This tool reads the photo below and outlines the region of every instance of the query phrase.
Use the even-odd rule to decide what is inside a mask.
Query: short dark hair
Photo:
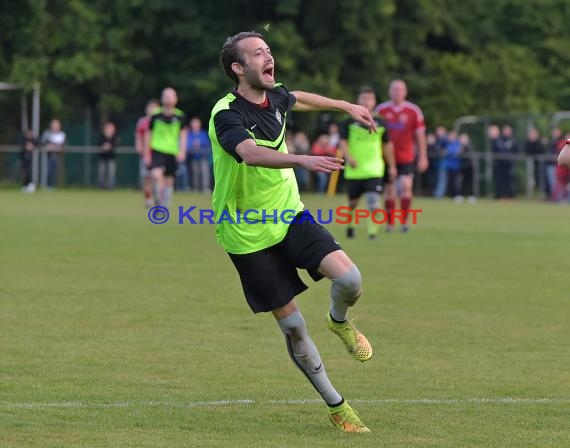
[[[227,76],[231,78],[238,85],[239,79],[231,67],[234,62],[237,62],[243,65],[245,62],[243,54],[238,47],[238,43],[242,40],[248,38],[255,37],[263,39],[263,35],[253,31],[248,32],[241,32],[233,36],[227,38],[222,48],[220,55],[220,62]]]
[[[362,94],[366,93],[370,93],[375,94],[375,90],[370,86],[368,85],[364,85],[363,87],[362,85],[359,91],[359,95]]]

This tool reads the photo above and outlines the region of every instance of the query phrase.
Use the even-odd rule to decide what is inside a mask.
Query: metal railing
[[[547,167],[556,165],[556,156],[547,154],[532,156],[521,154],[501,154],[473,151],[462,157],[471,161],[472,171],[472,191],[475,196],[492,196],[494,191],[494,165],[496,161],[509,160],[513,162],[513,175],[516,194],[531,197],[538,191],[545,192],[547,185]],[[64,161],[59,186],[72,185],[91,187],[96,185],[96,165],[100,148],[96,146],[66,146],[59,157]],[[120,178],[117,187],[137,187],[139,183],[139,159],[134,147],[117,147],[115,151],[118,164],[117,173]],[[20,146],[0,146],[0,181],[16,183],[20,181]],[[45,188],[47,186],[48,152],[42,149],[34,151],[32,165],[32,180],[35,184]],[[428,174],[419,175],[420,193],[430,195],[429,187],[425,185]],[[432,159],[429,175],[437,174],[437,159]],[[123,175],[119,176],[121,170]]]
[[[59,185],[65,185],[70,184],[82,186],[96,186],[95,177],[96,163],[101,149],[97,146],[66,146],[58,155],[62,162],[61,171],[59,178]],[[21,147],[10,145],[0,145],[0,181],[19,182],[19,172]],[[139,157],[134,147],[123,146],[115,148],[116,158],[121,161],[124,169],[128,165],[130,175],[117,186],[125,187],[137,187],[139,183],[138,175],[139,169]],[[47,189],[48,173],[48,152],[43,147],[33,151],[32,160],[32,183]],[[71,169],[74,178],[80,181],[65,182]],[[74,156],[72,161],[68,160]],[[3,164],[5,169],[1,168]]]

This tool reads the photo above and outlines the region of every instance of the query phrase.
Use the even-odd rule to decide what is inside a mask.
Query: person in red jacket
[[[560,152],[558,156],[558,163],[560,167],[569,168],[570,168],[570,138],[568,138],[565,143],[565,145]]]
[[[558,159],[558,165],[556,168],[556,181],[553,196],[553,201],[558,202],[568,198],[568,184],[570,180],[570,134],[566,134],[566,142],[562,138],[557,148],[559,152]]]

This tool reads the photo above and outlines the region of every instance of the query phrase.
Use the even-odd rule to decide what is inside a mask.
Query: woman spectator
[[[41,142],[47,152],[48,163],[47,168],[47,185],[48,189],[53,189],[57,181],[59,158],[66,140],[66,135],[61,126],[61,122],[57,119],[51,119],[50,126],[42,135]]]

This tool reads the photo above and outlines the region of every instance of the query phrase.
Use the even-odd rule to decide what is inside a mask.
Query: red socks
[[[386,199],[385,202],[385,210],[388,215],[389,218],[388,223],[390,225],[394,225],[394,219],[393,212],[395,208],[395,201],[391,199]]]
[[[400,202],[402,211],[403,211],[403,216],[404,224],[407,224],[408,212],[410,208],[412,200],[410,197],[403,197]]]

